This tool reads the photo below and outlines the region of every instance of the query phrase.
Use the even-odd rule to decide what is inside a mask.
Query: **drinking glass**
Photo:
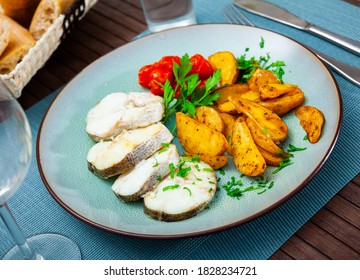
[[[192,0],[141,0],[141,2],[145,17],[148,27],[151,32],[156,32],[176,27],[191,25],[196,23],[196,19],[194,10]]]
[[[26,116],[20,105],[3,83],[0,82],[0,215],[12,236],[17,244],[2,258],[5,259],[27,260],[32,259],[50,259],[54,260],[67,259],[81,259],[81,254],[79,248],[73,241],[61,235],[49,233],[36,235],[27,239],[16,222],[8,207],[7,202],[12,195],[16,192],[22,183],[29,169],[32,151],[32,144],[30,127]]]

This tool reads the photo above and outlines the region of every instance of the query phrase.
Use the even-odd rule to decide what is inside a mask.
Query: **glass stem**
[[[16,243],[22,252],[24,256],[24,259],[30,260],[31,259],[36,259],[36,256],[28,244],[24,234],[15,220],[6,203],[0,206],[0,215],[5,224],[10,232]]]

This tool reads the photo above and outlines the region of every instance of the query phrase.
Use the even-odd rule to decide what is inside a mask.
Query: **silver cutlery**
[[[360,56],[360,42],[344,37],[334,33],[312,24],[290,13],[284,9],[277,6],[268,2],[263,1],[259,0],[239,0],[234,2],[234,5],[253,13],[288,25],[308,32],[321,37],[336,44],[341,47],[350,51]]]
[[[314,50],[306,46],[309,49],[315,53],[319,59],[320,59],[338,73],[356,85],[360,87],[360,69],[349,65],[339,61],[331,57],[316,50]],[[239,9],[233,6],[228,6],[230,7],[223,10],[224,15],[230,23],[249,26],[255,26]]]

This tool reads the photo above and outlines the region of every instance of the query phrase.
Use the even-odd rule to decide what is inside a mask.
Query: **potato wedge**
[[[217,108],[220,112],[225,113],[227,113],[233,115],[238,115],[239,113],[232,102],[231,101],[227,101],[217,106]]]
[[[247,82],[251,90],[258,91],[260,86],[267,84],[279,84],[281,83],[277,76],[272,72],[269,70],[265,70],[258,68]]]
[[[263,100],[275,98],[280,96],[293,90],[296,86],[292,84],[266,84],[259,87],[260,96],[261,100]]]
[[[249,91],[249,86],[246,84],[233,84],[229,85],[223,86],[215,90],[214,93],[216,93],[220,94],[220,96],[215,102],[216,105],[218,105],[228,101],[228,97],[230,96],[242,94],[248,91]]]
[[[210,156],[203,154],[204,155],[199,155],[198,156],[200,160],[206,163],[211,166],[212,169],[216,170],[226,165],[228,161],[228,156],[223,155],[217,156]],[[190,157],[192,158],[196,156],[198,155],[196,155],[194,155],[187,152],[185,152],[185,155]]]
[[[259,127],[255,124],[253,120],[249,118],[247,118],[246,122],[254,140],[257,146],[278,157],[287,157],[290,155],[289,154],[283,151],[280,147],[275,144],[273,140],[267,137]]]
[[[246,92],[242,94],[241,93],[241,97],[248,100],[257,102],[260,101],[260,95],[259,91],[250,90]]]
[[[268,166],[280,166],[281,160],[282,158],[271,153],[264,149],[259,146],[257,146],[258,149],[262,156],[264,157],[265,161]]]
[[[216,156],[221,155],[227,150],[228,146],[228,142],[223,134],[212,129],[205,125],[200,123],[188,116],[180,112],[176,112],[176,117],[177,137],[185,150],[192,154],[201,155]]]
[[[279,97],[272,99],[268,99],[264,101],[259,101],[259,104],[269,109],[275,113],[280,117],[286,114],[286,113],[299,106],[303,103],[305,99],[305,96],[301,89],[297,87],[291,91]]]
[[[239,74],[239,70],[237,67],[237,61],[235,56],[231,52],[227,51],[221,51],[223,52],[218,52],[213,54],[209,56],[208,60],[210,64],[215,71],[219,69],[221,69],[221,77],[220,84],[221,86],[229,84],[233,84],[236,83]]]
[[[225,126],[225,130],[224,134],[226,138],[228,141],[228,148],[226,152],[230,155],[232,154],[231,147],[231,139],[233,131],[233,126],[235,122],[235,117],[232,115],[225,113],[220,113],[220,115],[224,122]]]
[[[302,106],[297,109],[295,113],[298,118],[299,118],[301,126],[303,127],[307,134],[308,139],[312,143],[317,143],[321,135],[323,124],[324,126],[325,119],[324,115],[321,111],[314,107],[310,106]]]
[[[200,106],[196,108],[196,111],[195,120],[206,125],[212,129],[213,129],[219,132],[224,133],[225,131],[225,125],[223,120],[221,117],[219,112],[215,109],[209,106]]]
[[[286,137],[288,132],[288,128],[284,121],[277,115],[268,109],[256,103],[257,102],[250,101],[240,97],[229,97],[230,100],[234,105],[237,111],[244,113],[247,117],[253,120],[254,122],[262,132],[276,143],[283,141]]]
[[[243,174],[249,176],[257,176],[261,174],[265,171],[266,167],[266,163],[264,158],[259,151],[253,139],[250,131],[245,121],[241,118],[237,118],[234,124],[233,133],[231,141],[232,145],[232,154],[236,168]]]

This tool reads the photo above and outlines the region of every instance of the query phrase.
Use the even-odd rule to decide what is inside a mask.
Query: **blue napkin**
[[[131,238],[108,233],[92,227],[73,217],[57,204],[46,190],[38,172],[34,153],[29,173],[22,187],[9,201],[9,206],[23,231],[28,236],[45,232],[59,233],[69,237],[79,245],[83,259],[237,259],[267,259],[360,171],[360,131],[359,127],[360,115],[360,89],[336,74],[335,75],[343,96],[344,118],[341,132],[337,143],[328,160],[320,171],[307,186],[291,199],[276,209],[253,221],[224,232],[200,237],[175,240],[147,240]],[[278,4],[312,22],[354,39],[360,38],[359,29],[352,28],[360,25],[359,8],[338,0],[297,1],[273,0],[271,2]],[[248,17],[258,25],[277,31],[329,54],[347,63],[360,67],[359,57],[342,50],[314,36],[302,32],[247,13]],[[220,11],[226,5],[232,2],[228,0],[209,1],[205,0],[194,0],[198,23],[215,22],[227,22]],[[39,126],[45,112],[57,91],[26,111],[32,130],[34,147]],[[0,225],[0,257],[15,243],[1,220]],[[338,17],[338,11],[343,15]]]

